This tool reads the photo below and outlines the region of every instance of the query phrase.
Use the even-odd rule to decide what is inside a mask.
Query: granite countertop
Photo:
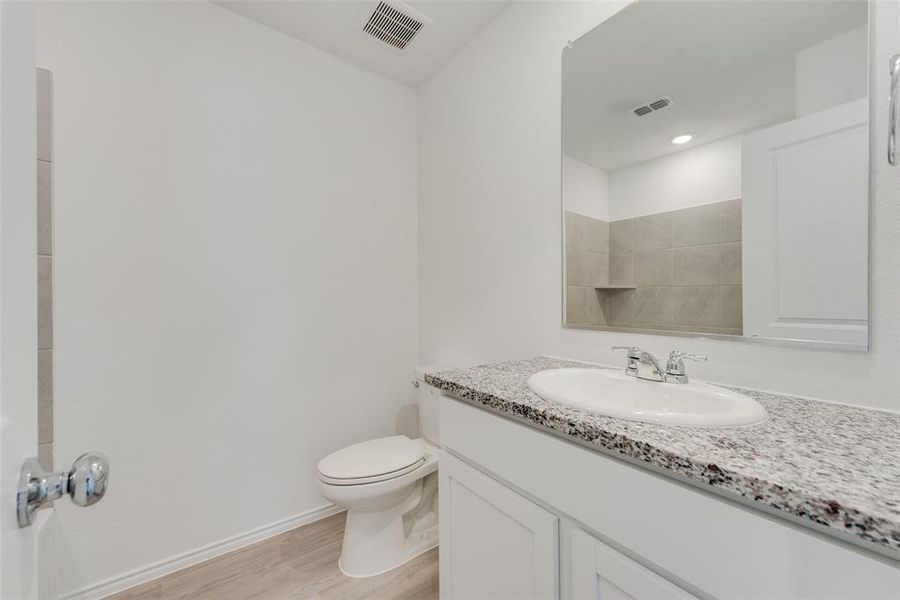
[[[811,522],[848,535],[841,536],[900,559],[900,414],[736,388],[730,388],[755,398],[766,408],[770,419],[759,425],[729,428],[709,428],[657,425],[597,415],[540,398],[526,386],[529,375],[545,369],[576,367],[605,367],[546,357],[427,374],[425,381],[459,399],[497,411],[603,451],[637,461],[723,493],[737,495],[772,512],[784,512],[800,522]]]

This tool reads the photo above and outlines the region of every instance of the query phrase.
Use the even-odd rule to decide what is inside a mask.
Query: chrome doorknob
[[[17,513],[19,527],[27,527],[33,523],[35,511],[42,505],[68,494],[75,504],[82,507],[94,505],[105,495],[109,482],[110,465],[104,454],[97,452],[92,452],[80,456],[73,464],[72,468],[66,472],[48,473],[44,471],[36,458],[27,459],[22,467],[17,495]]]
[[[68,476],[68,493],[75,504],[83,507],[90,506],[101,500],[105,493],[109,480],[109,464],[107,458],[101,453],[87,453],[76,459]]]

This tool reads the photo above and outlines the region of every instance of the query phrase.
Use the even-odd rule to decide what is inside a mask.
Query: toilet
[[[418,408],[419,438],[411,439],[403,434],[369,440],[343,448],[323,458],[317,465],[321,496],[337,505],[348,509],[339,566],[342,572],[351,577],[368,577],[388,571],[401,565],[438,544],[437,499],[438,437],[438,391],[424,383],[424,374],[437,369],[425,367],[416,370],[413,382]]]

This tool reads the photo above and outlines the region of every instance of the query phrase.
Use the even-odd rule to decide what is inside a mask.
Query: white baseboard
[[[345,509],[329,504],[262,527],[164,560],[135,570],[61,595],[59,600],[97,600],[208,560],[335,514]]]

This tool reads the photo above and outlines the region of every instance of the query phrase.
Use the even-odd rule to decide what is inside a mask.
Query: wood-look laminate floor
[[[107,600],[176,600],[180,599],[213,600],[285,599],[294,600],[438,600],[438,548],[434,549],[383,575],[361,579],[350,578],[342,574],[337,566],[345,521],[345,512],[330,517],[136,587],[112,596]]]

